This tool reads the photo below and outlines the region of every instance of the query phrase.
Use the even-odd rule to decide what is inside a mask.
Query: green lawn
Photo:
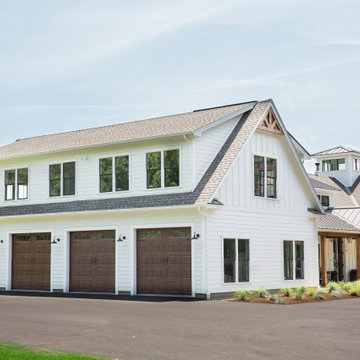
[[[55,352],[44,350],[31,349],[19,346],[5,345],[0,345],[0,360],[95,360],[99,358],[90,357],[72,354],[67,354]]]

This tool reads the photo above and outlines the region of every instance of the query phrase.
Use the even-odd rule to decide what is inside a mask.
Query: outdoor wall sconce
[[[5,242],[2,240],[0,240],[1,245],[3,243]]]
[[[125,240],[126,240],[126,236],[120,234],[118,239],[117,242],[121,242]]]
[[[196,240],[200,238],[200,234],[196,232],[194,232],[194,234],[192,238],[190,239],[192,240]]]
[[[51,243],[52,244],[56,244],[60,242],[60,238],[56,238],[58,239],[54,238]]]

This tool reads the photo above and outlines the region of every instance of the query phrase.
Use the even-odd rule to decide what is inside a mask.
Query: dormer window
[[[318,196],[323,207],[329,207],[330,205],[330,197],[326,195],[318,195]]]
[[[335,159],[327,160],[323,160],[322,165],[322,171],[326,172],[331,171],[338,171],[345,170],[346,168],[345,158],[340,158],[342,159]]]

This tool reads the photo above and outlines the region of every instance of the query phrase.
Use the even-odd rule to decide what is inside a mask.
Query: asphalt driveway
[[[288,306],[237,303],[222,301],[196,301],[192,302],[174,301],[140,301],[58,298],[19,296],[0,296],[0,343],[14,343],[27,346],[74,352],[125,360],[134,359],[187,359],[191,360],[204,359],[342,359],[360,359],[360,299],[354,299]]]

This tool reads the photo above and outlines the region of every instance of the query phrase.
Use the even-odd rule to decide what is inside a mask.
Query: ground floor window
[[[226,238],[224,241],[224,283],[245,282],[249,282],[249,240],[244,239],[240,239]]]
[[[287,280],[300,279],[304,279],[304,241],[284,241],[283,247],[284,255],[284,279]],[[293,262],[295,258],[295,263]]]

